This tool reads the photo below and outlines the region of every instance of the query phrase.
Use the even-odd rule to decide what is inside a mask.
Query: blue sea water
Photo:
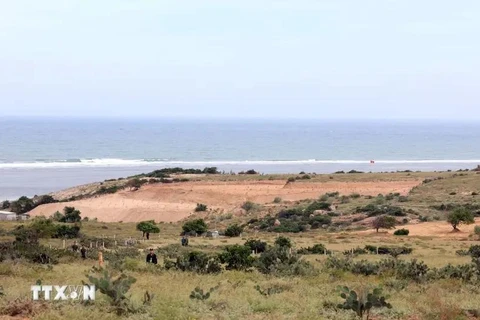
[[[80,184],[139,173],[172,166],[202,168],[208,166],[216,166],[221,170],[238,172],[242,170],[253,169],[265,173],[297,173],[301,171],[323,173],[352,169],[366,171],[420,170],[425,171],[472,168],[480,164],[480,123],[471,122],[397,121],[332,121],[310,120],[244,120],[100,119],[43,118],[38,119],[0,118],[0,199],[11,199],[23,195],[43,194]]]

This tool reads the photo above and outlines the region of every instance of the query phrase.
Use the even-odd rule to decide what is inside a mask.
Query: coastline
[[[305,161],[229,161],[177,162],[161,162],[163,166],[157,162],[151,163],[145,162],[140,165],[108,165],[104,164],[88,165],[78,165],[78,163],[71,163],[63,166],[43,167],[0,167],[0,200],[14,200],[23,195],[31,197],[35,195],[47,194],[80,185],[139,174],[163,168],[174,167],[201,169],[208,166],[216,166],[219,171],[230,172],[238,172],[253,169],[262,174],[297,174],[303,172],[322,174],[332,174],[338,171],[348,171],[352,170],[377,173],[382,172],[412,171],[431,172],[440,171],[473,169],[480,163],[476,160],[407,160],[395,161],[391,160],[377,161],[373,164],[368,161],[326,161],[309,160]]]

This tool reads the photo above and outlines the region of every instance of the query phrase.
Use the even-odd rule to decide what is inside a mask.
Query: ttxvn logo
[[[32,285],[31,289],[33,296],[33,300],[39,300],[42,294],[44,300],[84,300],[95,300],[95,286],[93,285],[74,286],[72,285],[55,286],[49,285]]]

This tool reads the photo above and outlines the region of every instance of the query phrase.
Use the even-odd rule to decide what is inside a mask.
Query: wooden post
[[[95,247],[98,248],[98,241],[96,241],[96,243]]]
[[[376,254],[378,255],[379,254],[378,245],[376,248]]]
[[[99,266],[102,267],[103,267],[103,261],[104,263],[103,259],[103,255],[102,251],[100,251],[98,252],[98,256]]]
[[[94,243],[90,242],[90,248],[93,248],[93,244]]]
[[[66,247],[66,241],[67,240],[63,239],[63,249],[67,248]]]

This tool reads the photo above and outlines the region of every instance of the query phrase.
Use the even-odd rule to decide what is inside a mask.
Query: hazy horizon
[[[257,1],[228,2],[209,0],[200,2],[156,1],[47,1],[20,0],[3,4],[0,15],[0,116],[156,118],[250,118],[349,120],[443,120],[480,121],[480,79],[480,43],[476,40],[480,35],[480,2],[471,0],[453,2],[423,1],[393,1],[373,0],[361,2],[351,0],[337,1]]]

